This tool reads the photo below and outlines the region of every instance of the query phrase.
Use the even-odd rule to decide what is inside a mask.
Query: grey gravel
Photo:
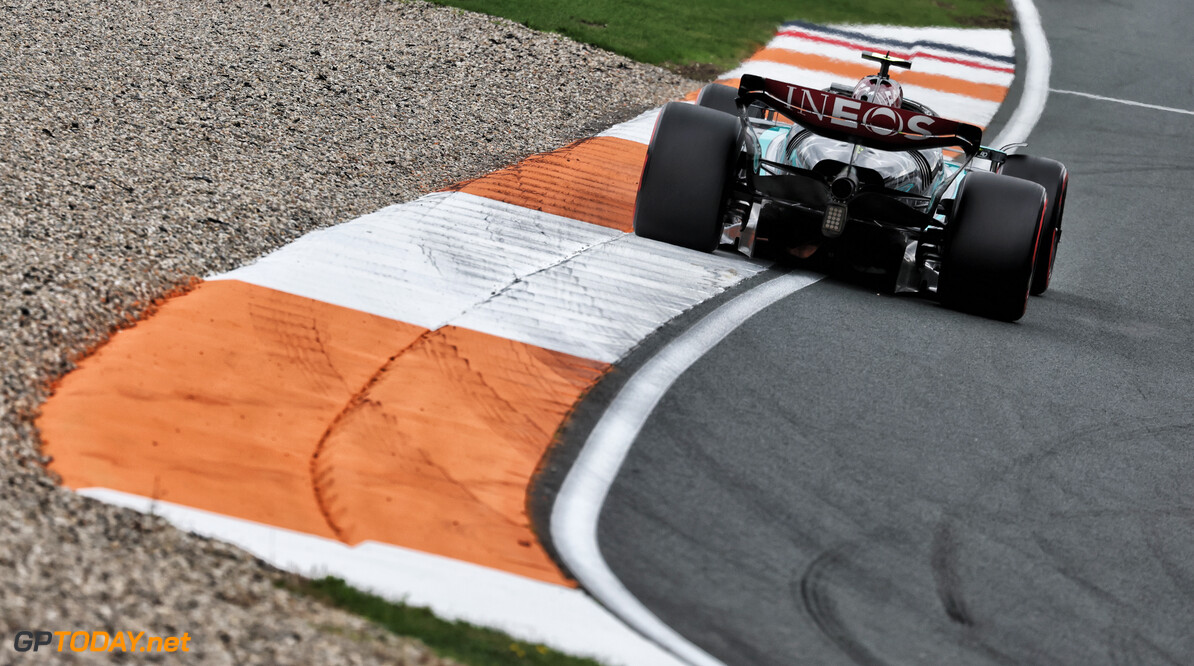
[[[154,299],[198,276],[230,269],[318,227],[334,224],[580,138],[696,87],[692,81],[599,50],[493,18],[417,2],[265,1],[5,0],[0,7],[0,370],[4,402],[0,412],[0,623],[5,641],[18,629],[144,630],[151,634],[191,632],[193,649],[187,660],[214,663],[442,663],[421,646],[371,628],[367,623],[276,588],[279,573],[230,546],[179,532],[159,520],[89,501],[60,488],[45,470],[32,420],[52,381],[117,328],[141,316]],[[7,661],[11,646],[0,645],[0,661]]]

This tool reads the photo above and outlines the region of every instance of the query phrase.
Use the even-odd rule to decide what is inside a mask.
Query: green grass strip
[[[746,4],[721,0],[587,0],[583,2],[562,2],[558,0],[431,0],[436,3],[504,17],[537,30],[554,32],[648,63],[666,66],[676,71],[730,70],[770,39],[781,22],[800,19],[821,23],[864,23],[921,26],[1011,27],[1012,15],[1005,0],[754,0]]]
[[[295,577],[281,586],[366,618],[396,634],[419,639],[441,656],[472,666],[599,666],[597,661],[567,655],[542,645],[519,641],[500,631],[459,621],[449,621],[439,618],[429,609],[390,601],[352,587],[339,578],[327,577],[317,580],[306,580]]]

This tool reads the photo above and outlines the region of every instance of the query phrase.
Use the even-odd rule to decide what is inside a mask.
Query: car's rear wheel
[[[1062,163],[1051,159],[1024,155],[1010,155],[1001,170],[1002,174],[1035,182],[1045,188],[1047,200],[1042,231],[1037,248],[1037,259],[1032,286],[1030,292],[1034,295],[1040,295],[1048,289],[1060,239],[1062,219],[1068,185],[1068,171]]]
[[[740,123],[738,118],[701,106],[672,102],[663,107],[649,146],[636,200],[633,225],[636,235],[710,253],[717,248],[722,232],[721,218],[731,174],[740,151]]]
[[[737,104],[738,88],[718,83],[709,83],[701,89],[696,100],[696,105],[713,109],[737,116],[739,112]],[[747,107],[745,115],[749,118],[765,118],[765,110],[756,105]]]
[[[938,294],[943,304],[958,309],[1005,321],[1015,321],[1024,315],[1032,281],[1036,250],[1041,231],[1046,199],[1045,189],[1035,183],[1016,178],[1009,178],[988,172],[973,172],[965,177],[959,188],[945,234]]]
[[[696,100],[696,105],[735,115],[738,115],[737,100],[738,89],[718,83],[709,83],[701,89]]]

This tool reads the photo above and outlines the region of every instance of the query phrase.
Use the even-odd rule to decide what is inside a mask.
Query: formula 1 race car
[[[1068,180],[1066,167],[1055,160],[1014,154],[981,145],[981,128],[939,117],[925,105],[904,98],[899,84],[888,76],[889,67],[911,68],[910,62],[864,52],[863,58],[880,63],[880,70],[852,87],[836,84],[823,91],[752,75],[742,76],[738,89],[713,83],[703,88],[695,104],[672,102],[663,107],[651,139],[636,201],[633,231],[641,236],[707,252],[728,245],[748,255],[793,257],[817,265],[892,276],[895,291],[934,295],[947,306],[1010,322],[1023,316],[1029,295],[1047,290],[1059,240]],[[958,158],[947,159],[943,148],[961,148]]]

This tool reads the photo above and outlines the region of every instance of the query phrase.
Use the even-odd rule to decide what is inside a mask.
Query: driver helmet
[[[902,89],[898,83],[888,78],[872,75],[861,79],[855,87],[852,96],[855,99],[872,103],[899,108],[902,104]]]

